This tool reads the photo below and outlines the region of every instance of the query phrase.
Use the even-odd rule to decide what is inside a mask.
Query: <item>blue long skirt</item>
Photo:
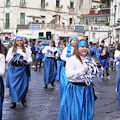
[[[117,66],[116,64],[116,82],[117,90],[119,94],[119,106],[120,104],[120,62]]]
[[[67,78],[65,73],[66,69],[65,67],[62,67],[61,71],[60,84],[60,97],[62,100],[62,97],[65,87],[66,86],[68,82],[68,78]]]
[[[48,84],[53,82],[55,80],[56,74],[56,66],[55,59],[53,58],[46,58],[44,64],[44,84]]]
[[[64,64],[64,62],[59,60],[57,60],[57,71],[56,80],[60,80],[61,70]]]
[[[73,83],[68,82],[68,83],[63,94],[63,97],[62,98],[60,107],[59,112],[58,120],[93,120],[94,112],[94,97],[92,85],[88,86],[78,86],[71,84]]]
[[[26,74],[26,66],[19,66],[21,67],[14,66],[10,64],[9,65],[9,66],[7,78],[7,82],[6,86],[10,89],[12,101],[15,102],[19,102],[20,99],[25,99],[28,89],[29,82],[29,78]]]
[[[4,97],[3,99],[4,95],[4,85],[3,80],[0,76],[0,120],[2,120],[2,105],[3,101]]]
[[[109,63],[107,59],[102,59],[101,58],[100,63],[104,68],[109,67]]]

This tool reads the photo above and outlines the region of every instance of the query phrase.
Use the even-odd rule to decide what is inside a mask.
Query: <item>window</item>
[[[72,1],[70,1],[70,8],[72,8],[73,10],[74,6],[74,2]]]
[[[95,33],[92,33],[92,38],[95,39]]]
[[[94,30],[98,30],[98,27],[94,27]]]
[[[72,23],[72,18],[70,18],[70,26]]]
[[[42,19],[45,19],[45,16],[41,16]]]
[[[81,10],[81,6],[79,6],[79,10]]]
[[[45,9],[45,0],[41,0],[41,8],[44,9]]]
[[[63,21],[62,26],[63,27],[65,27],[65,23]]]
[[[60,5],[60,0],[56,0],[56,7],[58,7],[59,9]]]
[[[9,13],[6,13],[6,19],[5,24],[5,28],[9,28]]]
[[[10,0],[6,0],[6,7],[10,7]]]
[[[25,13],[21,13],[20,16],[20,25],[25,25]]]
[[[20,0],[20,6],[25,6],[25,0]]]

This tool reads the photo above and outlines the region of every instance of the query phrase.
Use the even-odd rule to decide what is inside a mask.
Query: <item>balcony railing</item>
[[[10,23],[5,23],[5,28],[9,28],[10,27]]]
[[[26,7],[26,2],[20,2],[20,7]]]
[[[17,29],[29,29],[29,25],[17,25]]]
[[[10,4],[10,2],[6,2],[6,7],[10,7],[11,2]]]
[[[74,30],[74,26],[73,25],[65,26],[57,24],[47,24],[39,23],[31,22],[27,25],[17,25],[17,29],[30,29],[30,24],[40,24],[41,25],[41,29],[48,29],[61,30]],[[87,30],[88,30],[88,26],[84,26],[84,30],[82,31]]]

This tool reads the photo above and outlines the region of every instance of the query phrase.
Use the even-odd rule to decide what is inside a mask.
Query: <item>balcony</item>
[[[75,9],[74,11],[74,8],[70,8],[69,11],[70,13],[74,13]]]
[[[8,23],[5,23],[5,27],[6,29],[10,27],[10,23],[6,22]]]
[[[117,22],[120,23],[120,18],[118,18]]]
[[[11,2],[10,4],[10,2],[6,2],[6,7],[10,7]]]
[[[20,7],[26,7],[26,2],[20,2]]]
[[[59,6],[61,5],[57,6],[56,7],[56,11],[61,12],[61,10],[63,7],[63,5]]]
[[[41,29],[48,29],[61,30],[66,30],[71,31],[72,30],[73,31],[74,30],[74,26],[71,25],[67,26],[57,24],[53,24],[51,23],[47,24],[36,22],[38,23],[34,22],[31,22],[27,25],[17,25],[17,29],[30,29],[30,24],[40,24],[41,25]],[[83,31],[87,29],[87,27],[85,27],[85,29]]]
[[[45,9],[45,4],[41,4],[41,9]]]
[[[17,29],[29,29],[29,25],[17,25]]]

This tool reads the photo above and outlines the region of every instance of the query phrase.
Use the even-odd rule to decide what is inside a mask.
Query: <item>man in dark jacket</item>
[[[113,71],[114,67],[114,61],[113,63],[114,59],[114,56],[115,48],[112,44],[109,46],[110,56],[110,67]]]
[[[35,47],[35,43],[34,41],[31,45],[32,57],[33,63],[32,61],[32,66],[35,66],[36,54]]]

